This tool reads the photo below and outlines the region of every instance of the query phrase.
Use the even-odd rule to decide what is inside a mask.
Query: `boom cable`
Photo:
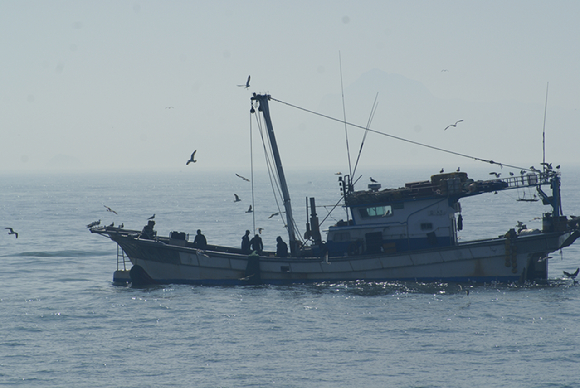
[[[481,158],[442,148],[411,140],[403,138],[402,137],[390,134],[355,124],[323,114],[286,102],[271,97],[272,100],[299,110],[332,120],[347,125],[365,130],[387,137],[419,146],[450,154],[495,165],[528,171],[534,171],[530,168],[525,168],[509,164],[497,162],[493,160]]]

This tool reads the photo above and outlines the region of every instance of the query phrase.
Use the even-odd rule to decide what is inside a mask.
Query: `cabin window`
[[[385,217],[390,216],[393,214],[392,209],[390,205],[386,205],[384,206],[377,206],[373,207],[361,208],[359,209],[359,213],[363,219],[364,218]]]
[[[420,226],[421,230],[432,230],[433,228],[433,224],[431,223],[421,223]]]
[[[335,233],[333,237],[333,241],[335,242],[350,241],[350,233],[346,232],[342,232],[344,233]]]

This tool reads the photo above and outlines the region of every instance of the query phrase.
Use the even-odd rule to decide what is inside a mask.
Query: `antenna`
[[[347,126],[346,116],[345,105],[344,97],[343,84],[342,73],[341,54],[339,50],[339,65],[340,69],[341,85],[341,92],[342,98],[343,112],[345,131],[346,147],[347,151],[347,155],[349,167],[349,172],[352,177],[352,171],[350,154],[349,147],[348,135]]]
[[[543,128],[543,164],[544,170],[546,169],[546,165],[545,150],[545,132],[546,122],[547,108],[548,94],[548,90],[549,82],[547,82],[546,92],[545,107],[544,117]]]

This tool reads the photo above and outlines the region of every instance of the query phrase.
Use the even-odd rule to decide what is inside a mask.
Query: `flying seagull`
[[[235,199],[234,202],[237,202],[241,201],[241,200],[237,194],[234,194]]]
[[[152,216],[147,219],[150,220],[151,220],[155,218],[155,214],[152,215]]]
[[[253,212],[252,207],[252,205],[250,205],[248,211],[247,209],[246,213],[250,213]]]
[[[459,120],[455,122],[455,124],[448,125],[444,130],[446,130],[450,127],[452,127],[450,126],[456,127],[458,123],[462,122],[464,120]]]
[[[498,178],[501,176],[501,173],[494,172],[490,172],[489,175],[495,175],[497,179]]]
[[[191,155],[190,159],[186,162],[186,165],[188,165],[193,162],[194,164],[197,160],[194,159],[196,151],[196,149]]]
[[[259,233],[260,234],[261,234],[264,228],[257,228],[257,229]]]
[[[564,275],[568,277],[569,278],[573,279],[575,281],[576,276],[579,274],[580,270],[580,268],[576,268],[578,269],[573,273],[571,273],[564,271],[563,270]]]
[[[377,181],[371,177],[370,176],[370,181],[373,183],[377,183]]]
[[[11,235],[9,234],[14,234],[16,239],[17,237],[18,239],[18,233],[13,230],[13,228],[9,227],[8,227],[4,229],[9,229],[9,233],[7,234]]]
[[[107,211],[111,212],[115,214],[119,214],[118,213],[109,207],[105,205],[104,206],[107,210]]]
[[[250,180],[236,173],[235,175],[240,178],[244,180],[249,182]]]
[[[236,85],[239,87],[245,87],[247,90],[250,86],[250,75],[249,75],[245,85]]]
[[[277,211],[276,213],[273,213],[267,218],[270,219],[275,216],[279,214]]]

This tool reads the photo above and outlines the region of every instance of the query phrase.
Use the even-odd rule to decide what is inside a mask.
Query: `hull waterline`
[[[515,242],[505,238],[477,241],[444,248],[395,254],[381,254],[334,258],[295,257],[283,258],[263,256],[249,256],[239,253],[211,251],[172,245],[167,242],[135,238],[118,233],[109,234],[110,238],[117,242],[132,262],[131,279],[137,283],[225,285],[252,284],[280,284],[366,280],[364,281],[401,281],[508,282],[534,280],[546,280],[548,275],[548,254],[570,244],[578,237],[579,232],[540,234],[518,237]]]

